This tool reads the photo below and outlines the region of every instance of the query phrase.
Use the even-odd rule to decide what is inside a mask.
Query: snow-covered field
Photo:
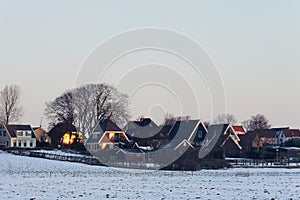
[[[104,199],[108,198],[121,199],[300,199],[300,169],[239,169],[217,170],[205,170],[197,172],[147,171],[132,170],[130,171],[118,170],[110,168],[73,163],[18,156],[6,153],[0,151],[0,199],[89,199]]]

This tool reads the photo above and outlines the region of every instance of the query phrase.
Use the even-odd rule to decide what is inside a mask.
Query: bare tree
[[[145,115],[139,115],[136,117],[136,121],[142,121],[145,117]]]
[[[204,121],[203,123],[205,127],[209,127],[210,123],[209,121]]]
[[[130,116],[129,113],[129,104],[128,99],[129,99],[128,95],[116,92],[114,96],[113,95],[112,100],[110,104],[111,106],[109,113],[109,118],[119,125],[121,127],[123,127],[124,126],[126,122],[128,122]]]
[[[178,121],[189,120],[191,119],[191,116],[178,116],[176,117],[172,114],[167,113],[165,116],[164,122],[163,125],[171,125],[171,126],[175,124],[177,120]]]
[[[233,115],[231,114],[222,114],[218,115],[214,121],[214,123],[224,123],[228,124],[227,123],[232,125],[236,123],[237,121]]]
[[[128,96],[117,91],[117,89],[109,85],[105,84],[88,84],[71,90],[66,92],[52,102],[46,104],[45,113],[50,121],[54,124],[61,122],[68,123],[73,123],[80,131],[88,136],[92,131],[95,126],[99,120],[110,119],[119,125],[123,125],[128,119],[130,117],[129,114]]]
[[[167,113],[165,117],[163,125],[169,125],[173,126],[178,119],[179,121],[179,118],[174,116],[175,115],[171,114]]]
[[[263,114],[258,114],[256,115],[251,117],[250,121],[249,122],[248,130],[252,130],[261,129],[267,129],[271,127],[271,124],[270,126],[269,122]]]
[[[250,119],[249,119],[247,120],[246,120],[241,123],[243,127],[244,127],[246,131],[249,131],[250,121]]]
[[[129,113],[129,109],[128,96],[117,91],[117,89],[109,85],[105,84],[90,84],[74,89],[73,93],[74,99],[75,113],[76,115],[75,124],[79,129],[81,131],[88,134],[91,133],[96,124],[101,120],[106,119],[110,119],[121,127],[127,122],[130,116]]]
[[[19,105],[20,103],[21,90],[19,86],[13,85],[9,85],[11,86],[5,86],[5,88],[1,91],[0,96],[0,119],[1,123],[7,124],[20,119],[23,115],[23,108]]]
[[[53,101],[46,103],[46,106],[45,113],[50,122],[50,127],[52,127],[57,124],[60,123],[67,123],[72,124],[74,121],[74,112],[73,99],[73,95],[71,91],[66,91],[60,96],[59,96]]]

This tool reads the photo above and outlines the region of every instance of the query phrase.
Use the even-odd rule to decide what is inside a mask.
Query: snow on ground
[[[62,199],[104,199],[108,198],[121,199],[300,199],[300,169],[242,169],[206,170],[195,172],[155,171],[129,170],[114,169],[105,167],[95,166],[36,158],[17,156],[0,151],[0,199]]]

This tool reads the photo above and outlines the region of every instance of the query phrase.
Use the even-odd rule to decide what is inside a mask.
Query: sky
[[[19,123],[29,123],[35,126],[40,124],[41,117],[43,126],[47,126],[47,121],[44,114],[45,103],[54,99],[64,91],[73,87],[82,64],[98,45],[115,35],[125,31],[146,27],[158,27],[163,29],[174,30],[191,38],[203,47],[215,64],[222,78],[224,85],[226,101],[220,100],[225,104],[226,112],[233,114],[239,122],[249,118],[253,114],[261,113],[265,115],[273,126],[283,126],[300,127],[300,92],[298,86],[298,78],[300,74],[300,12],[300,2],[295,0],[285,1],[268,0],[262,1],[162,1],[96,1],[40,1],[34,0],[22,1],[0,0],[0,66],[1,72],[0,89],[9,84],[18,84],[22,90],[21,103],[26,112]],[[160,114],[164,112],[177,113],[176,105],[170,103],[170,107],[164,106],[168,97],[159,89],[152,88],[144,93],[161,97],[162,103],[157,99],[151,103],[151,98],[140,93],[135,97],[133,118],[144,112]],[[204,120],[209,120],[211,115],[208,102],[205,100],[197,103],[201,108],[201,113],[193,113],[193,107],[186,108],[186,115],[190,109],[192,117],[199,117]],[[118,66],[126,64],[126,59],[115,65],[115,72],[119,71]],[[143,58],[150,59],[141,55],[135,55],[141,60],[138,64],[142,64]],[[163,69],[160,73],[172,78]],[[198,88],[200,91],[203,85],[200,79]],[[186,89],[178,87],[179,92]],[[179,62],[173,61],[174,67]],[[145,99],[150,101],[145,105]],[[207,97],[207,92],[202,97]],[[177,92],[179,96],[183,94]],[[135,60],[134,56],[131,61]]]

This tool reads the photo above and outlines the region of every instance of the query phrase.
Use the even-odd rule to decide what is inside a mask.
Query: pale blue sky
[[[63,91],[73,86],[76,74],[82,62],[93,48],[109,37],[123,31],[143,27],[159,27],[173,29],[189,36],[204,46],[218,67],[224,80],[227,98],[227,111],[235,115],[239,122],[259,112],[265,114],[274,126],[288,125],[294,127],[300,127],[300,92],[298,86],[300,71],[300,1],[292,1],[213,1],[112,1],[22,1],[0,0],[0,63],[1,71],[0,88],[7,84],[19,84],[22,89],[22,104],[26,112],[21,122],[38,125],[42,116],[46,101],[52,100]],[[207,114],[203,113],[203,118],[207,118]]]

